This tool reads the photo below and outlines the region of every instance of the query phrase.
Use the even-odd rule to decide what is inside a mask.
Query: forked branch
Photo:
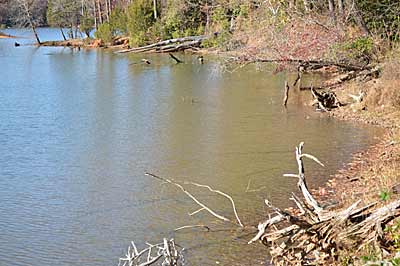
[[[217,213],[200,201],[183,187],[182,185],[171,179],[166,178],[150,173],[144,173],[148,176],[150,176],[158,179],[162,181],[173,185],[177,187],[188,196],[197,204],[202,208],[200,208],[189,215],[193,215],[200,212],[201,211],[205,210],[209,212],[210,214],[219,219],[225,221],[230,222],[230,219],[227,218]],[[232,205],[233,211],[238,224],[242,227],[243,227],[243,225],[238,215],[234,201],[231,196],[221,191],[217,190],[216,190],[207,185],[204,185],[192,182],[184,182],[184,184],[190,184],[199,187],[207,188],[210,191],[216,193],[225,197],[229,199]]]

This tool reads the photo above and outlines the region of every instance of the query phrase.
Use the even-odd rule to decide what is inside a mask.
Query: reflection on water
[[[232,195],[244,223],[256,225],[267,212],[262,201],[267,197],[278,206],[287,206],[289,193],[296,189],[296,180],[281,177],[283,173],[295,171],[294,148],[300,141],[305,141],[305,151],[318,156],[327,166],[323,169],[312,163],[306,163],[306,172],[310,174],[310,184],[319,185],[349,158],[351,152],[364,148],[373,141],[374,131],[368,127],[362,129],[312,113],[302,106],[302,99],[307,97],[296,92],[289,101],[289,107],[286,111],[281,108],[282,84],[286,78],[285,74],[272,75],[265,71],[257,71],[256,66],[249,66],[232,73],[218,71],[218,65],[210,60],[201,66],[190,55],[178,55],[187,63],[177,65],[167,56],[146,54],[152,65],[132,64],[140,61],[143,55],[116,55],[109,52],[83,49],[79,51],[68,48],[38,48],[31,46],[14,47],[12,39],[0,41],[0,209],[0,265],[115,265],[132,239],[139,243],[159,241],[163,237],[174,237],[177,243],[187,247],[187,265],[211,265],[217,261],[224,265],[252,265],[265,263],[267,256],[263,248],[246,245],[251,236],[249,231],[241,231],[218,222],[204,212],[190,218],[187,214],[199,208],[174,187],[170,187],[144,175],[146,171],[181,180],[188,180],[210,185]],[[233,218],[228,201],[197,188],[188,187],[197,197],[222,214]],[[199,230],[188,230],[174,233],[173,229],[181,226],[201,223],[209,225],[218,232],[208,233]],[[58,30],[39,29],[43,39],[53,39]],[[30,35],[29,31],[9,30],[5,32],[22,37]],[[28,37],[16,40],[25,44],[33,42]]]

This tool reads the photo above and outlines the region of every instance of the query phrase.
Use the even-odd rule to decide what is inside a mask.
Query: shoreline
[[[344,207],[349,204],[361,199],[363,203],[368,203],[375,200],[382,200],[381,193],[388,193],[390,199],[400,192],[395,191],[400,178],[395,171],[400,168],[400,130],[399,125],[388,126],[383,117],[365,118],[361,118],[350,110],[340,110],[336,113],[334,112],[332,116],[339,120],[348,121],[352,123],[360,123],[374,125],[382,129],[383,133],[377,143],[371,145],[364,150],[351,154],[351,160],[344,167],[339,169],[334,175],[330,176],[329,180],[326,184],[327,189],[334,190],[330,197],[333,198],[340,204],[336,208]]]

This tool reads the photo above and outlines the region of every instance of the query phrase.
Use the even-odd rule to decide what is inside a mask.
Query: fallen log
[[[249,244],[259,240],[268,247],[272,258],[272,263],[277,266],[290,265],[329,265],[336,264],[342,250],[353,251],[372,243],[376,253],[379,254],[386,250],[388,243],[382,236],[382,229],[392,220],[399,217],[400,200],[395,200],[381,207],[374,209],[376,202],[360,207],[358,201],[343,210],[327,210],[313,197],[308,188],[306,182],[303,159],[308,158],[322,164],[316,157],[302,152],[304,143],[300,143],[295,152],[298,166],[298,174],[286,174],[285,176],[298,178],[298,187],[304,199],[299,198],[293,194],[293,198],[298,208],[298,212],[290,213],[279,209],[266,200],[266,205],[274,210],[275,216],[259,224],[257,233],[254,238],[250,240]]]
[[[140,47],[126,49],[118,51],[115,52],[118,53],[122,53],[137,52],[135,53],[153,51],[151,50],[158,51],[171,52],[172,48],[181,49],[185,47],[189,48],[191,46],[200,45],[202,41],[206,40],[211,37],[204,35],[200,35],[202,36],[191,36],[180,38],[171,39],[162,41],[148,45]]]

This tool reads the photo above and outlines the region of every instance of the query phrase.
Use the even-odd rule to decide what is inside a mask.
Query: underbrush
[[[248,56],[262,56],[266,58],[272,58],[284,60],[289,59],[316,60],[319,59],[327,59],[330,55],[331,48],[342,42],[344,36],[342,32],[333,27],[311,21],[295,16],[290,16],[286,14],[278,14],[274,17],[259,15],[248,21],[239,21],[238,26],[239,30],[235,31],[230,41],[232,43],[241,44],[239,51]]]
[[[370,108],[376,109],[379,108],[387,108],[391,109],[400,110],[400,49],[393,49],[389,56],[387,56],[383,65],[382,77],[376,82],[375,86],[372,86],[367,93],[366,101],[366,105]]]

